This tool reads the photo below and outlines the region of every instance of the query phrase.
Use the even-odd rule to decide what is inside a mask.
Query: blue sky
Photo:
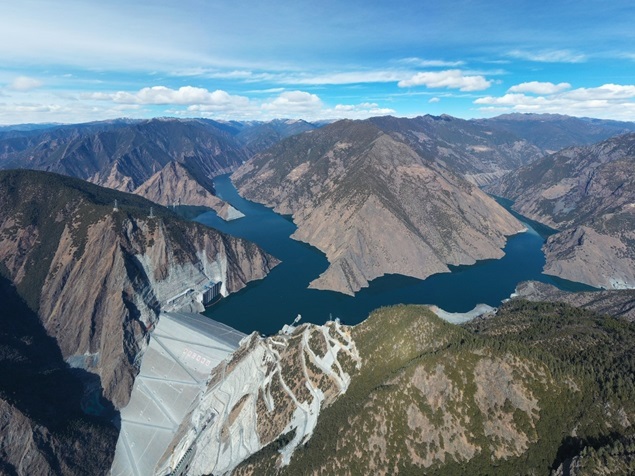
[[[245,0],[4,0],[0,6],[0,124],[35,122],[80,122],[118,117],[207,117],[216,119],[265,120],[278,117],[307,119],[362,118],[379,115],[413,116],[445,113],[464,118],[487,117],[510,112],[544,112],[635,121],[635,8],[631,1],[461,1],[455,0],[389,1],[279,0],[272,2]]]

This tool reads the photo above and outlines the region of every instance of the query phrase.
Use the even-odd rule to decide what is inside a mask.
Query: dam
[[[160,315],[158,323],[151,332],[149,344],[143,355],[139,374],[136,378],[128,405],[120,410],[121,428],[110,473],[113,476],[146,476],[155,474],[157,465],[165,453],[171,451],[170,445],[180,425],[198,399],[204,389],[211,370],[220,363],[237,348],[245,334],[198,314],[173,312],[165,312]]]

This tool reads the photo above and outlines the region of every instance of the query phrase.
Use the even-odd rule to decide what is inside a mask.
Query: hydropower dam
[[[139,374],[136,378],[128,405],[121,410],[121,429],[110,474],[114,476],[148,476],[156,473],[158,464],[168,454],[172,452],[171,444],[180,426],[198,400],[199,395],[204,390],[211,371],[238,347],[245,334],[198,314],[173,312],[165,312],[160,315],[157,325],[151,332],[149,344],[143,355]],[[178,473],[185,475],[186,465],[180,465]]]

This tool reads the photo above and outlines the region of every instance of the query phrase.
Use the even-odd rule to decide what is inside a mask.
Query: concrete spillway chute
[[[245,335],[227,326],[197,314],[175,313],[165,313],[160,316],[159,322],[151,334],[150,342],[143,356],[140,372],[135,381],[129,404],[121,410],[121,429],[111,473],[115,476],[145,476],[154,474],[157,464],[170,445],[181,423],[204,388],[211,370],[237,348],[240,341]]]

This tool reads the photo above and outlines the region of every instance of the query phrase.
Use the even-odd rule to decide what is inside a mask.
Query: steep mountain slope
[[[155,205],[155,218],[147,217],[153,203],[139,197],[102,188],[79,180],[48,173],[31,171],[0,171],[0,257],[3,275],[15,284],[17,292],[38,315],[48,334],[55,339],[65,360],[99,375],[105,396],[119,408],[126,404],[136,371],[135,359],[146,343],[147,330],[156,321],[159,311],[166,308],[169,299],[191,288],[198,291],[212,280],[223,281],[222,294],[242,289],[248,281],[264,277],[277,261],[249,242],[231,237],[198,224],[182,221],[172,213]],[[119,208],[113,212],[115,198]]]
[[[227,220],[245,216],[229,204],[215,196],[210,190],[214,190],[212,182],[208,180],[202,181],[208,186],[203,186],[187,169],[184,165],[177,162],[170,162],[162,169],[151,177],[138,188],[133,193],[165,206],[186,204],[192,206],[200,206],[213,209],[222,218]]]
[[[591,146],[570,148],[545,157],[503,178],[500,183],[490,189],[493,193],[515,200],[514,208],[524,215],[547,224],[562,231],[550,237],[545,246],[547,261],[545,272],[598,287],[609,288],[635,288],[635,176],[632,172],[635,167],[635,134],[631,133],[613,138]]]
[[[447,265],[472,264],[474,260],[501,257],[506,236],[521,231],[522,225],[494,201],[474,186],[448,171],[442,174],[433,168],[415,151],[406,144],[383,132],[369,121],[341,121],[317,130],[294,136],[279,143],[246,163],[231,177],[242,196],[274,207],[279,213],[292,214],[298,228],[292,237],[312,244],[326,253],[331,266],[310,286],[322,289],[330,289],[351,294],[368,285],[368,281],[384,274],[398,273],[423,279],[434,273],[449,271]]]
[[[216,193],[210,178],[234,170],[247,158],[243,147],[232,134],[213,121],[166,119],[155,119],[142,121],[120,120],[49,128],[41,131],[9,132],[0,135],[0,168],[25,168],[51,171],[79,178],[114,189],[131,192],[137,191],[160,204],[174,203],[179,198],[182,205],[201,205],[200,195],[207,197],[203,205],[218,210],[227,211],[228,205],[216,198],[209,198]],[[187,175],[188,187],[194,187],[200,194],[186,193],[179,180]],[[175,173],[175,163],[181,164],[188,172]],[[164,187],[157,187],[158,180]],[[174,192],[182,192],[178,197]]]
[[[617,135],[635,131],[635,123],[598,119],[573,117],[555,114],[516,114],[504,114],[493,118],[475,120],[475,122],[500,130],[506,131],[513,134],[519,138],[527,141],[541,149],[545,153],[553,153],[568,147],[575,146],[590,145]]]
[[[459,174],[477,185],[484,185],[507,172],[532,161],[543,155],[542,150],[530,142],[502,129],[498,129],[487,123],[461,119],[446,115],[438,116],[427,115],[414,118],[397,118],[390,116],[373,118],[369,121],[398,140],[406,143],[428,162],[435,165],[440,169]]]
[[[111,462],[118,432],[114,424],[105,419],[84,414],[82,402],[86,372],[68,368],[54,339],[48,336],[37,315],[17,296],[15,288],[5,277],[0,276],[0,371],[0,475],[106,474]]]
[[[266,339],[252,335],[229,361],[215,369],[207,392],[183,429],[171,463],[163,471],[173,468],[190,447],[189,474],[220,474],[244,460],[231,474],[424,474],[439,475],[464,474],[545,474],[587,451],[634,436],[635,398],[635,332],[633,324],[564,305],[515,301],[504,305],[495,317],[478,320],[462,328],[440,320],[424,306],[398,306],[377,310],[364,322],[352,328],[331,323],[324,326],[305,325]],[[306,414],[318,419],[307,426]]]

